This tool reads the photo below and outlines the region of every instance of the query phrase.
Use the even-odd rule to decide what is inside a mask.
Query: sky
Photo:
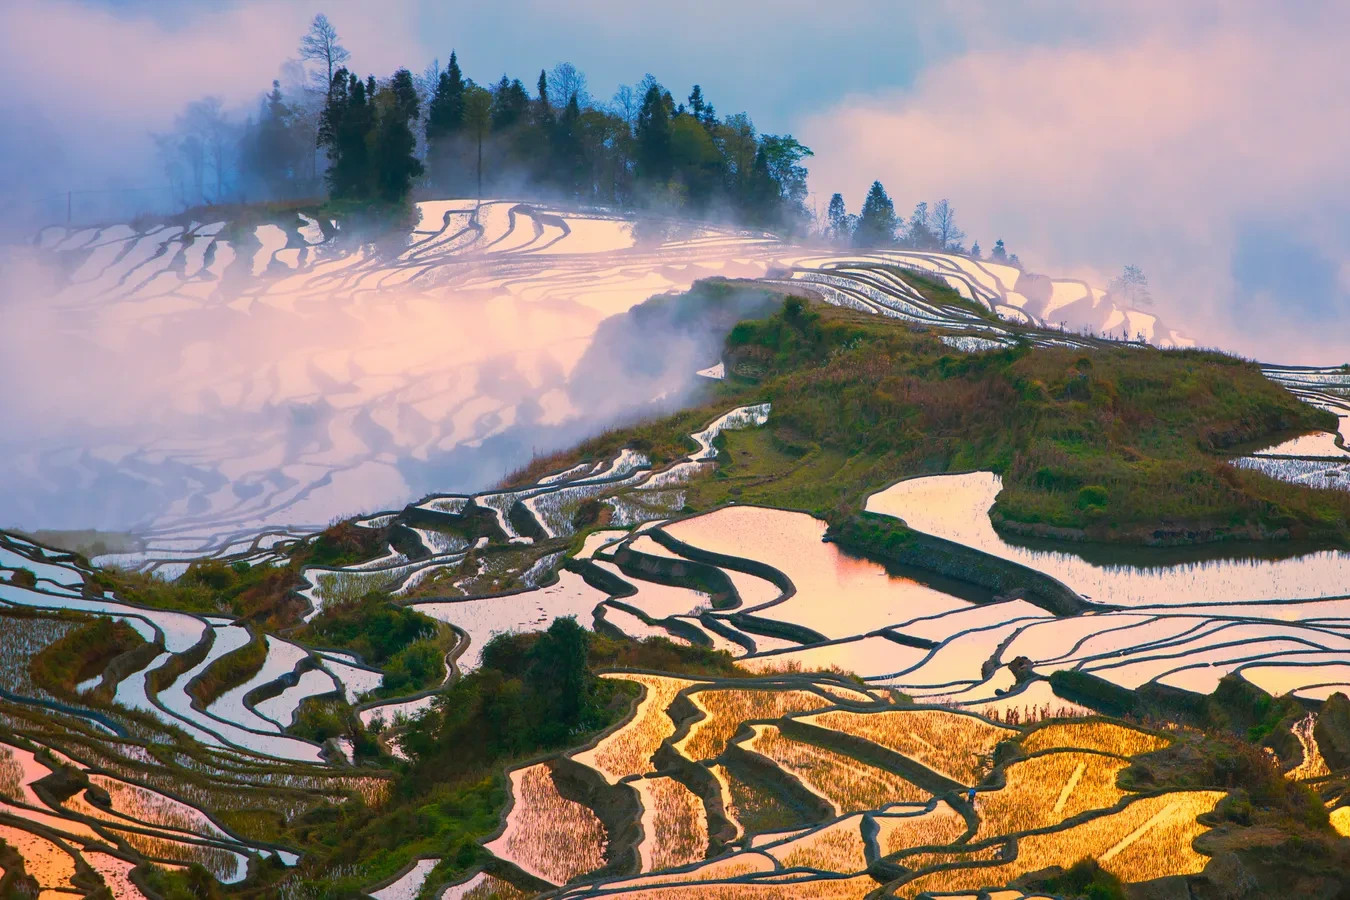
[[[1000,236],[1028,267],[1053,276],[1078,276],[1103,285],[1128,262],[1148,273],[1159,313],[1203,343],[1270,360],[1323,363],[1350,362],[1350,124],[1343,107],[1350,94],[1350,3],[1102,1],[1089,4],[1040,2],[832,2],[689,2],[672,6],[622,2],[501,2],[241,0],[208,3],[124,0],[7,0],[0,4],[0,74],[7,86],[0,116],[15,127],[0,129],[0,216],[9,196],[156,184],[148,133],[167,128],[184,104],[209,92],[247,110],[278,73],[316,11],[333,20],[359,71],[386,75],[402,64],[416,71],[455,48],[467,75],[484,82],[508,73],[532,86],[537,70],[568,60],[586,73],[592,94],[601,100],[649,71],[680,97],[697,81],[722,114],[749,110],[762,132],[790,132],[812,148],[812,201],[821,207],[839,190],[855,212],[871,180],[881,179],[900,209],[949,197],[963,228],[987,249]]]

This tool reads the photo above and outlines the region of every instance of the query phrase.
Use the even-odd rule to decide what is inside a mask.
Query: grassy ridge
[[[738,323],[725,342],[729,377],[705,404],[665,418],[613,430],[566,451],[536,460],[504,482],[515,486],[586,460],[599,459],[625,445],[642,450],[660,465],[692,450],[688,435],[731,406],[769,400],[774,409],[766,428],[727,432],[718,442],[724,453],[716,476],[689,485],[688,506],[700,510],[733,500],[809,510],[837,525],[859,512],[867,495],[907,476],[987,468],[1005,479],[992,517],[1003,530],[1072,539],[1152,544],[1188,544],[1230,539],[1305,538],[1350,543],[1350,493],[1316,490],[1227,465],[1227,448],[1314,430],[1335,430],[1334,416],[1301,402],[1246,361],[1205,350],[1158,350],[1125,344],[1088,349],[1014,347],[975,354],[955,352],[934,333],[862,313],[787,297],[783,309],[769,318]],[[929,298],[954,303],[957,296],[935,284],[923,285]]]
[[[265,636],[257,634],[247,644],[216,659],[187,686],[187,690],[197,704],[205,708],[227,691],[248,681],[262,668],[267,656],[267,645]]]
[[[146,644],[142,637],[127,623],[109,618],[98,618],[64,636],[44,649],[30,660],[29,671],[33,680],[59,696],[67,696],[74,693],[75,686],[102,672],[114,657]]]

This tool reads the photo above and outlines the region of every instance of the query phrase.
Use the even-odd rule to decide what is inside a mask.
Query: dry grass
[[[689,898],[696,900],[800,900],[808,897],[814,900],[861,900],[879,887],[879,883],[866,874],[850,878],[812,879],[783,882],[758,882],[691,884],[665,887],[653,887],[605,895],[612,900],[671,900]]]
[[[730,879],[754,873],[767,872],[774,870],[774,861],[765,854],[756,852],[742,852],[711,861],[685,872],[647,875],[609,884],[605,887],[612,889],[625,888],[632,890],[663,885],[681,885],[688,882]]]
[[[575,760],[600,771],[612,784],[629,775],[646,774],[655,771],[650,760],[662,741],[674,734],[675,727],[666,710],[678,692],[697,682],[684,679],[660,676],[626,673],[605,675],[601,677],[637,682],[647,691],[631,720],[603,739],[592,749],[575,755]]]
[[[940,774],[966,785],[976,784],[991,767],[990,759],[996,743],[1018,734],[1014,730],[991,724],[972,716],[938,710],[896,710],[877,713],[834,711],[809,717],[803,721],[866,739],[904,755]]]
[[[961,837],[967,830],[966,820],[947,803],[939,803],[931,810],[918,815],[904,816],[885,815],[875,817],[879,828],[877,840],[881,855],[886,856],[914,847],[947,845]]]
[[[1085,811],[1111,807],[1126,795],[1116,785],[1117,774],[1129,764],[1124,760],[1092,753],[1070,751],[1045,754],[1015,763],[1006,769],[1006,786],[999,791],[978,793],[975,804],[981,823],[975,839],[980,840],[1023,831],[1050,827]]]
[[[25,782],[25,773],[23,765],[16,759],[7,746],[0,744],[0,796],[13,800],[20,800],[23,796],[23,786]]]
[[[876,703],[876,698],[871,694],[859,689],[853,689],[829,683],[820,683],[816,686],[825,693],[833,697],[851,702],[868,703]]]
[[[501,858],[515,863],[527,872],[555,884],[561,884],[604,865],[607,836],[600,819],[587,807],[559,795],[548,765],[537,764],[510,772],[514,802],[503,834],[485,847]]]
[[[989,846],[971,850],[958,849],[947,851],[929,851],[900,857],[898,862],[910,869],[916,871],[939,864],[955,862],[984,862],[998,859],[1004,850],[1004,844],[994,844]]]
[[[782,806],[779,800],[756,786],[739,779],[723,766],[719,764],[709,768],[719,784],[724,815],[737,831],[737,837],[753,832],[760,833],[783,830],[799,819]],[[771,823],[764,827],[757,827],[756,823],[764,824]]]
[[[824,828],[778,846],[767,851],[786,867],[806,867],[828,872],[850,874],[864,871],[867,867],[864,843],[860,832],[861,816],[850,816]]]
[[[1350,807],[1341,807],[1331,811],[1329,818],[1332,826],[1339,834],[1346,837],[1350,837]]]
[[[754,736],[745,746],[771,759],[786,771],[797,777],[808,789],[827,800],[834,808],[837,815],[880,808],[890,803],[927,801],[929,794],[898,775],[866,764],[840,753],[783,736],[776,725],[754,725]]]
[[[1113,723],[1101,721],[1052,724],[1035,730],[1022,741],[1023,749],[1030,753],[1051,749],[1073,749],[1094,750],[1129,757],[1158,750],[1168,745],[1168,741],[1161,737]]]
[[[460,885],[454,885],[446,889],[440,896],[440,900],[521,900],[532,895],[521,890],[511,883],[487,873],[482,872]]]
[[[682,783],[667,777],[657,777],[635,781],[632,786],[639,792],[643,806],[642,823],[645,837],[640,847],[642,871],[646,872],[682,866],[702,860],[707,854],[709,843],[707,815],[702,800]]]
[[[802,690],[731,689],[701,691],[690,695],[690,699],[706,716],[694,724],[687,735],[676,744],[676,749],[688,758],[695,761],[715,758],[722,753],[730,739],[742,722],[749,720],[777,718],[790,713],[814,710],[830,705],[829,701],[814,693]]]
[[[951,869],[922,876],[898,889],[896,897],[914,897],[924,891],[956,891],[1003,885],[1023,874],[1052,866],[1068,867],[1084,857],[1095,858],[1104,869],[1131,883],[1165,876],[1195,874],[1202,870],[1209,860],[1191,848],[1193,840],[1208,829],[1196,821],[1196,817],[1211,810],[1223,796],[1222,792],[1177,792],[1136,801],[1120,812],[1104,816],[1058,831],[1024,837],[1018,840],[1016,860],[994,867]],[[932,861],[955,861],[964,857],[935,854]]]

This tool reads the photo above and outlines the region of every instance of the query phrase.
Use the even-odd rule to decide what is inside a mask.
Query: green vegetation
[[[145,642],[133,628],[123,621],[102,617],[93,620],[51,644],[31,659],[29,668],[32,679],[58,696],[68,696],[74,693],[75,686],[104,671],[114,657],[142,646]]]
[[[452,631],[426,616],[392,602],[381,592],[370,592],[353,601],[326,607],[293,637],[308,644],[354,652],[368,663],[384,670],[385,674],[380,693],[384,696],[412,693],[440,683],[445,677],[444,655],[456,642]]]
[[[167,581],[153,575],[116,569],[100,569],[89,578],[97,588],[114,591],[121,599],[150,607],[206,613],[229,613],[255,625],[271,628],[283,627],[296,621],[304,611],[304,601],[292,592],[298,584],[299,562],[293,557],[291,564],[283,567],[261,566],[251,567],[244,563],[229,564],[210,560],[195,562],[176,581]]]
[[[229,690],[243,684],[256,674],[265,662],[267,654],[267,645],[265,637],[259,634],[243,646],[219,657],[187,685],[187,690],[197,704],[205,708]]]
[[[479,842],[499,826],[499,815],[507,800],[503,771],[540,753],[579,744],[624,716],[637,694],[630,683],[596,677],[596,671],[618,665],[704,675],[740,674],[727,654],[676,645],[660,638],[641,642],[615,641],[586,632],[571,617],[556,620],[546,632],[498,635],[484,648],[482,665],[447,688],[430,711],[412,722],[399,741],[412,760],[401,769],[390,801],[376,813],[357,804],[317,809],[295,825],[295,837],[317,854],[313,872],[339,871],[342,863],[358,858],[369,863],[372,873],[358,883],[326,882],[331,890],[358,890],[380,874],[392,874],[415,856],[434,855],[444,858],[431,882],[439,883],[484,861]]]
[[[807,510],[837,525],[858,513],[867,495],[907,476],[988,468],[1005,479],[992,518],[1003,531],[1072,539],[1163,545],[1238,539],[1313,539],[1343,543],[1350,539],[1350,494],[1303,487],[1226,465],[1226,448],[1308,430],[1334,429],[1333,416],[1302,403],[1248,362],[1205,350],[1168,351],[1105,345],[1087,350],[1018,346],[980,353],[956,353],[927,331],[908,329],[877,317],[788,297],[778,314],[734,326],[726,342],[730,378],[706,404],[658,421],[641,422],[586,441],[570,451],[535,460],[506,481],[516,485],[629,445],[664,463],[690,452],[689,434],[732,405],[770,400],[774,408],[767,427],[728,432],[717,441],[722,454],[716,477],[691,483],[687,502],[692,509],[706,509],[731,500]],[[923,290],[943,302],[957,302],[956,295],[930,282]]]
[[[1025,890],[1034,890],[1077,900],[1124,900],[1128,896],[1120,879],[1100,867],[1095,860],[1086,858],[1076,863],[1068,869],[1049,876],[1038,873],[1019,879],[1012,884]]]

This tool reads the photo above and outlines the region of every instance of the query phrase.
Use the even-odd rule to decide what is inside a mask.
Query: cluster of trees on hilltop
[[[404,67],[383,79],[357,73],[331,22],[319,14],[299,45],[299,59],[288,64],[285,80],[274,81],[255,116],[233,126],[217,98],[191,104],[170,134],[157,136],[161,160],[177,192],[189,203],[309,197],[326,190],[332,198],[356,204],[401,203],[417,188],[445,196],[527,191],[581,204],[644,208],[671,214],[727,217],[750,225],[783,231],[803,230],[809,223],[805,160],[812,152],[789,135],[760,134],[746,113],[721,116],[698,84],[681,100],[649,74],[635,86],[621,86],[609,104],[591,98],[582,72],[564,62],[526,82],[506,75],[483,85],[466,76],[454,51],[444,69],[436,62],[419,76]]]
[[[949,200],[944,198],[931,205],[925,201],[918,202],[908,220],[896,213],[894,204],[880,181],[874,181],[865,197],[860,214],[849,214],[842,194],[834,193],[830,200],[823,225],[823,235],[827,240],[840,245],[860,247],[888,247],[895,246],[968,255],[978,259],[982,257],[982,251],[977,241],[967,250],[964,244],[966,233],[957,225],[955,211]],[[998,239],[989,255],[990,260],[1019,267],[1021,263],[1016,254],[1008,254],[1003,239]]]

